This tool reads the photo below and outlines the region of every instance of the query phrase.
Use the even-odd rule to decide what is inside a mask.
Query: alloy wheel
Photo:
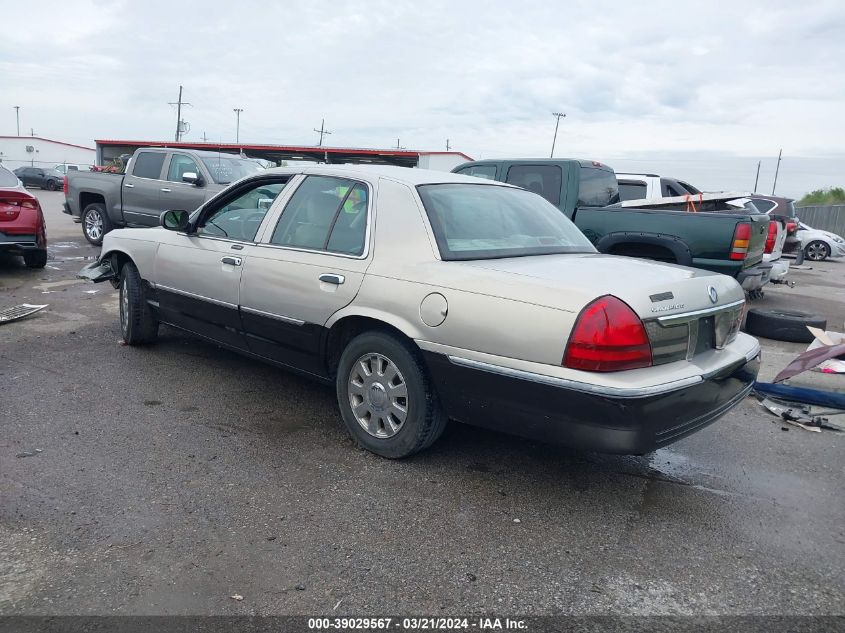
[[[91,241],[98,241],[103,236],[103,219],[99,211],[95,209],[88,211],[85,217],[85,223],[84,230]]]
[[[828,257],[828,246],[822,242],[811,242],[806,248],[805,254],[807,258],[816,261],[822,261]]]
[[[407,417],[408,409],[408,389],[404,378],[396,365],[386,356],[375,353],[362,355],[354,364],[350,372],[347,384],[348,399],[354,416],[360,425],[368,434],[381,439],[386,439],[394,436],[400,431]]]

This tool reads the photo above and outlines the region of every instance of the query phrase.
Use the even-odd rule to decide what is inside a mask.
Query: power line
[[[320,133],[320,138],[317,146],[322,146],[323,139],[324,135],[329,135],[333,133],[330,131],[325,129],[325,121],[324,117],[321,121],[321,128],[319,129],[314,128],[314,131]]]
[[[182,130],[181,109],[183,105],[189,106],[193,105],[182,101],[183,86],[181,84],[179,87],[179,94],[177,102],[168,102],[169,105],[177,105],[177,120],[176,131],[174,141],[179,142],[180,141]]]
[[[565,113],[556,112],[552,113],[556,118],[556,122],[555,129],[551,151],[550,158],[554,158],[554,152],[556,140],[560,119],[566,117]]]

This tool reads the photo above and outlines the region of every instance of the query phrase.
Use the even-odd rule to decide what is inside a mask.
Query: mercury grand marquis
[[[190,213],[176,209],[161,214],[161,227],[120,229],[107,233],[99,259],[79,272],[81,277],[118,287],[121,337],[131,346],[153,343],[163,322],[229,348],[334,385],[342,420],[359,445],[387,458],[402,458],[428,447],[440,436],[449,419],[591,450],[642,455],[710,425],[738,404],[749,393],[759,367],[760,346],[755,339],[739,331],[744,309],[743,289],[729,276],[679,266],[599,254],[572,222],[539,195],[503,183],[415,168],[324,166],[271,169],[238,181]]]

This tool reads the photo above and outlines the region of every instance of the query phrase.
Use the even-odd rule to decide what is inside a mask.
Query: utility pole
[[[177,122],[176,131],[174,139],[177,143],[180,141],[182,129],[181,108],[183,105],[190,106],[191,104],[187,102],[183,102],[182,99],[183,86],[181,84],[179,87],[179,94],[177,102],[169,102],[169,105],[177,105]]]
[[[566,117],[565,113],[555,112],[551,114],[556,117],[556,121],[555,130],[554,134],[552,147],[550,155],[550,158],[553,158],[556,140],[556,136],[557,136],[560,119]]]
[[[758,185],[760,169],[761,165],[761,161],[758,161],[757,170],[753,192],[756,193],[756,192]]]
[[[242,108],[234,108],[233,110],[236,114],[236,144],[239,144],[239,123],[240,113],[244,111]]]
[[[325,129],[325,120],[324,117],[321,121],[321,128],[319,129],[314,128],[314,131],[320,133],[320,138],[317,146],[322,146],[323,139],[324,135],[329,135],[333,132]]]
[[[31,136],[34,137],[35,135],[34,128],[31,128]]]
[[[20,135],[19,112],[20,107],[21,106],[13,106],[16,111],[17,134],[18,138]]]
[[[782,147],[779,151],[778,159],[776,168],[776,172],[774,178],[773,186],[771,195],[774,195],[779,171],[779,166],[781,162],[782,152]]]
[[[207,143],[207,139],[208,140],[205,132],[203,132],[203,143]]]
[[[446,150],[447,152],[451,150],[450,143],[450,141],[447,137],[446,142]]]
[[[406,149],[406,148],[400,145],[400,140],[401,139],[397,138],[397,143],[396,148],[397,150],[401,150]]]

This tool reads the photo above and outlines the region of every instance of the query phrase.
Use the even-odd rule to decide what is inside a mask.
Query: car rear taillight
[[[66,197],[67,197],[69,189],[68,181],[68,177],[66,174],[63,178],[63,192]]]
[[[36,198],[27,193],[13,191],[0,193],[0,221],[9,221],[17,219],[22,209],[39,209],[40,207]]]
[[[770,221],[769,223],[767,236],[765,244],[764,253],[767,254],[771,254],[773,251],[775,246],[778,230],[778,221]]]
[[[732,260],[743,260],[747,255],[752,231],[752,227],[750,223],[740,222],[736,226],[733,238],[731,251],[729,257]]]
[[[651,346],[643,323],[633,310],[623,301],[612,295],[604,295],[586,306],[577,319],[567,345],[562,364],[568,368],[587,371],[608,372],[647,367],[653,365]]]
[[[788,236],[789,235],[793,235],[797,232],[798,224],[799,223],[793,222],[788,222],[786,226]]]

